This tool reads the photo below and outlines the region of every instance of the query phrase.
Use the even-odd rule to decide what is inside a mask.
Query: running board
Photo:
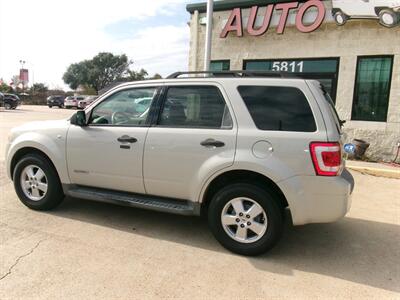
[[[115,204],[132,207],[139,208],[182,215],[200,215],[200,205],[197,204],[190,201],[181,200],[137,194],[95,188],[72,185],[64,186],[63,187],[66,195],[77,198],[102,202]]]

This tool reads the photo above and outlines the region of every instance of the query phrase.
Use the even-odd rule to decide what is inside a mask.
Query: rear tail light
[[[310,145],[310,150],[312,159],[317,176],[338,176],[342,168],[342,159],[341,146],[339,143],[319,142],[312,142]]]

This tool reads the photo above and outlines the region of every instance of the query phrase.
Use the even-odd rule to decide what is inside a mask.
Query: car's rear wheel
[[[393,10],[387,9],[383,9],[379,14],[379,18],[381,26],[382,25],[390,28],[396,26],[399,22],[399,17]]]
[[[237,183],[225,187],[215,194],[209,206],[208,213],[208,219],[211,230],[216,238],[223,246],[231,251],[239,254],[252,256],[261,254],[272,248],[277,242],[281,236],[283,228],[283,220],[281,211],[273,194],[253,184],[241,183]]]
[[[4,106],[6,110],[10,110],[12,108],[11,104],[7,103],[5,103]]]
[[[346,23],[349,18],[348,16],[341,11],[339,11],[335,13],[334,18],[337,25],[342,26]]]
[[[50,105],[47,107],[52,108],[52,106]]]
[[[32,209],[37,210],[49,210],[58,206],[64,200],[64,195],[58,175],[54,167],[46,157],[36,154],[30,154],[23,157],[17,164],[14,170],[13,175],[14,186],[17,194],[23,204]]]

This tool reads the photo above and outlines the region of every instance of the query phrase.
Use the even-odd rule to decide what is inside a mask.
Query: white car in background
[[[333,5],[332,13],[335,20],[338,25],[344,25],[348,20],[353,18],[358,19],[356,18],[363,19],[361,18],[372,19],[379,19],[380,24],[386,27],[393,27],[399,24],[400,18],[400,0],[332,0],[332,7]]]
[[[78,108],[83,109],[85,108],[92,103],[99,97],[97,96],[88,96],[84,98],[84,100],[79,101],[78,104]]]
[[[64,101],[64,107],[68,109],[71,108],[78,108],[78,102],[85,99],[85,96],[68,96]]]

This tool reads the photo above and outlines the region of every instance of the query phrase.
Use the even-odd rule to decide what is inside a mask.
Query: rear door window
[[[231,116],[221,93],[217,87],[213,86],[176,86],[168,88],[164,105],[159,120],[158,125],[172,127],[195,128],[226,129],[231,129],[233,125]]]
[[[316,132],[316,123],[311,109],[306,97],[300,89],[293,87],[269,86],[239,86],[238,90],[245,103],[252,118],[257,128],[261,130],[276,131]]]

